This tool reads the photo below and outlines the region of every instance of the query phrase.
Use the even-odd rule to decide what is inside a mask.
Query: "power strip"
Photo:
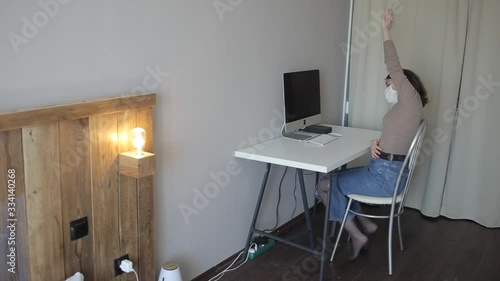
[[[253,248],[249,250],[249,254],[248,259],[252,260],[266,252],[270,249],[275,246],[276,242],[275,240],[269,239],[267,244],[259,244],[256,249]]]

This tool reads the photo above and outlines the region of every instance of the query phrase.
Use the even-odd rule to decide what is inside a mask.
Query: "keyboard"
[[[307,140],[306,142],[315,144],[320,145],[324,145],[335,140],[339,138],[340,137],[330,135],[328,134],[321,134],[319,135],[314,137]]]

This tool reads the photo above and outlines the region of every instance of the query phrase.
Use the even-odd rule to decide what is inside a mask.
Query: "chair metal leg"
[[[399,234],[400,250],[402,251],[404,250],[403,243],[402,232],[401,225],[400,216],[397,217],[398,221],[398,230]]]
[[[334,248],[330,258],[330,262],[332,262],[337,249],[338,245],[342,232],[344,228],[345,223],[347,219],[348,214],[350,210],[351,202],[352,204],[352,199],[349,199],[349,200],[344,216],[341,226],[339,230]]]
[[[389,271],[389,275],[392,275],[392,242],[393,224],[393,217],[392,213],[389,220],[388,241],[388,261]]]

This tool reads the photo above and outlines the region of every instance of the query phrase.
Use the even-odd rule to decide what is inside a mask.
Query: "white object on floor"
[[[176,263],[172,262],[167,262],[162,265],[162,266],[158,279],[158,281],[182,281],[182,279],[179,267]]]
[[[84,281],[84,277],[82,273],[78,272],[76,273],[72,276],[65,280],[66,281]]]

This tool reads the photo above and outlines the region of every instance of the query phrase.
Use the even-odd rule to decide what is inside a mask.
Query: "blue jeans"
[[[333,174],[333,188],[331,188],[331,202],[329,220],[342,222],[346,210],[349,199],[346,195],[353,194],[358,194],[372,196],[385,196],[389,197],[393,195],[398,176],[403,163],[398,161],[390,161],[382,159],[372,159],[367,166],[348,169]],[[362,210],[359,202],[354,201],[351,205],[351,210],[358,212]],[[405,173],[398,192],[402,191],[406,181],[407,173]],[[348,219],[352,220],[355,215],[349,212]]]

